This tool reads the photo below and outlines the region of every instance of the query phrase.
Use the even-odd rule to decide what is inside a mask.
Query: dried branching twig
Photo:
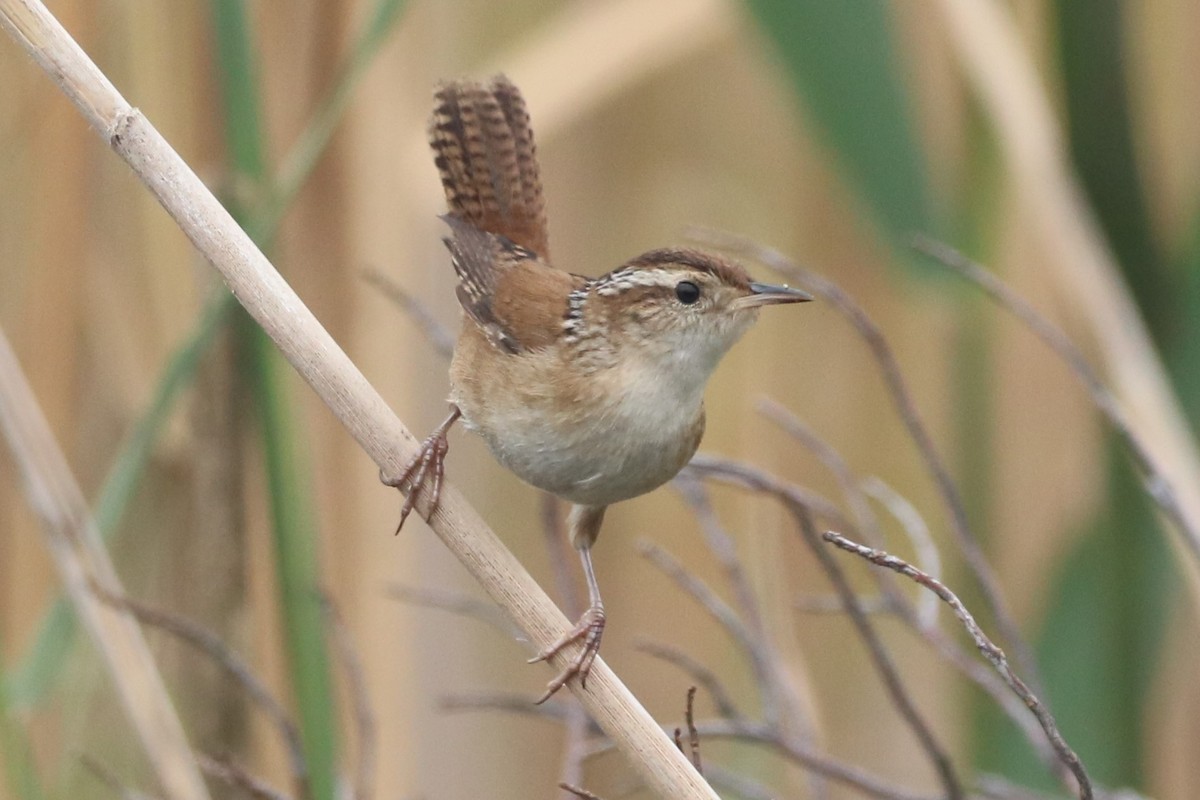
[[[246,693],[267,718],[282,738],[288,757],[293,778],[303,796],[307,783],[307,766],[299,730],[284,707],[274,697],[245,661],[237,654],[215,633],[189,619],[165,610],[151,607],[130,597],[119,594],[93,580],[89,583],[96,597],[106,604],[126,612],[143,624],[159,629],[197,648],[228,674]]]
[[[994,672],[975,661],[937,627],[921,627],[917,619],[909,618],[905,621],[952,666],[987,693],[1026,736],[1031,745],[1047,765],[1054,765],[1057,760],[1041,730],[1025,711],[1024,707],[1012,694]],[[772,496],[789,506],[803,506],[812,509],[807,502],[811,494],[752,465],[701,454],[694,458],[687,469],[701,476]],[[884,608],[877,600],[857,598],[860,610],[866,613],[896,610],[889,604]],[[834,601],[838,612],[845,611],[845,606],[841,598],[830,598],[819,609],[824,612],[831,611]]]
[[[453,354],[455,339],[450,330],[436,318],[424,303],[410,294],[387,275],[372,269],[363,271],[363,277],[408,315],[418,327],[437,354],[448,360]]]
[[[928,573],[936,577],[941,575],[941,557],[926,522],[910,501],[877,476],[868,476],[859,483],[865,493],[883,505],[900,524],[914,548],[917,563]],[[923,592],[917,604],[918,623],[923,627],[930,627],[936,624],[938,608],[936,599]]]
[[[288,795],[276,789],[250,773],[230,759],[199,754],[198,761],[203,771],[208,775],[225,783],[230,786],[239,788],[257,800],[293,800]]]
[[[692,763],[700,774],[704,775],[700,752],[700,738],[696,727],[694,713],[694,703],[696,692],[696,686],[691,686],[687,693],[685,719],[689,737],[689,747]]]
[[[867,541],[875,542],[879,546],[883,547],[883,535],[878,521],[859,480],[850,466],[836,448],[824,440],[785,407],[769,398],[762,398],[758,404],[758,411],[803,445],[832,473],[842,491],[858,529]],[[881,573],[877,580],[878,586],[884,600],[904,617],[915,613],[907,597],[901,592],[892,576]]]
[[[1002,677],[1005,682],[1035,716],[1063,763],[1075,778],[1081,800],[1091,800],[1093,792],[1090,780],[1079,758],[1062,737],[1053,716],[1010,666],[1004,652],[989,639],[957,596],[939,581],[903,560],[880,550],[864,546],[833,532],[825,532],[822,538],[842,549],[860,556],[874,564],[891,570],[910,578],[932,592],[950,607],[966,629],[980,652]]]
[[[759,694],[764,720],[778,729],[781,736],[794,739],[801,745],[812,747],[818,738],[816,726],[791,681],[768,634],[755,592],[738,557],[734,541],[721,523],[711,503],[707,487],[686,469],[673,482],[696,517],[709,550],[720,566],[733,593],[745,625],[745,634],[755,642],[750,657],[765,672],[757,673]],[[828,792],[821,776],[809,774],[810,792],[815,800],[823,800]]]
[[[845,607],[848,616],[862,639],[894,705],[934,765],[948,797],[954,800],[961,800],[965,795],[947,752],[935,736],[932,729],[917,708],[892,659],[867,616],[860,608],[853,590],[841,569],[821,546],[809,510],[803,506],[789,505],[789,509],[795,517],[804,540],[817,558]]]
[[[729,633],[748,658],[762,695],[763,714],[775,721],[780,710],[775,702],[776,683],[773,678],[772,656],[762,639],[758,637],[732,607],[719,597],[711,587],[685,569],[675,557],[659,546],[644,540],[637,543],[640,553],[687,594],[693,598],[719,625]]]
[[[811,549],[820,562],[834,586],[842,604],[868,648],[873,660],[895,706],[919,740],[940,774],[949,797],[962,797],[962,790],[945,751],[937,741],[928,725],[916,709],[886,650],[875,633],[874,629],[837,564],[830,559],[816,539],[809,510],[790,487],[760,471],[712,458],[694,459],[689,469],[705,474],[736,475],[742,485],[772,494],[780,499],[795,517]],[[689,576],[672,576],[686,589],[693,581]],[[735,619],[729,629],[733,631],[742,626]]]
[[[679,649],[663,643],[642,641],[635,646],[638,650],[675,666],[687,675],[706,691],[713,703],[719,716],[729,719],[745,719],[717,675],[706,666]]]
[[[1024,638],[1003,596],[998,579],[970,527],[964,502],[922,419],[901,372],[898,361],[879,327],[855,301],[834,282],[800,267],[779,251],[740,236],[708,230],[692,230],[693,237],[715,246],[750,257],[797,282],[805,289],[825,300],[847,320],[867,346],[880,369],[889,395],[904,426],[926,465],[945,504],[957,544],[968,567],[979,583],[980,589],[1001,633],[1022,669],[1035,686],[1040,686],[1039,674],[1032,650]]]
[[[94,578],[113,586],[121,585],[81,490],[6,337],[0,331],[0,431],[6,439],[33,510],[42,520],[43,540],[79,618],[107,668],[109,679],[164,792],[180,800],[206,800],[209,796],[185,734],[153,658],[138,626],[125,615],[97,600],[87,583]]]
[[[603,800],[599,796],[582,788],[564,781],[559,783],[558,787],[584,800]]]
[[[999,306],[1013,314],[1041,341],[1062,360],[1083,386],[1089,398],[1124,443],[1142,480],[1146,492],[1176,529],[1193,558],[1200,560],[1200,523],[1189,519],[1179,501],[1177,493],[1153,454],[1135,433],[1120,403],[1091,367],[1083,353],[1066,335],[991,272],[948,245],[924,236],[917,236],[914,241],[915,248],[974,284]]]
[[[460,592],[424,587],[413,587],[391,582],[387,588],[387,594],[398,601],[408,604],[441,610],[481,622],[510,638],[519,638],[522,634],[494,605],[478,598]]]

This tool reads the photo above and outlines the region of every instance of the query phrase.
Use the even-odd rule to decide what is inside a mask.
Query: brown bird
[[[541,703],[577,674],[583,685],[598,651],[606,619],[590,555],[607,506],[651,491],[674,477],[695,453],[705,428],[704,386],[722,356],[754,322],[762,306],[811,300],[799,289],[753,282],[742,267],[721,257],[689,249],[661,249],[642,254],[606,275],[591,279],[551,266],[541,181],[529,116],[519,90],[502,75],[483,85],[463,80],[439,86],[428,134],[447,200],[450,235],[445,239],[458,280],[457,295],[465,315],[450,371],[450,416],[424,441],[421,452],[391,485],[407,490],[400,526],[428,482],[429,514],[436,510],[447,449],[446,431],[461,416],[467,428],[482,436],[499,462],[525,481],[574,504],[567,521],[572,544],[580,552],[591,604],[574,627],[530,662],[548,660],[571,642],[582,640],[583,648],[547,687]]]

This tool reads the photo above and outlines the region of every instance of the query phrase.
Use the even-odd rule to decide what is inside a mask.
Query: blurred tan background
[[[283,221],[272,260],[414,433],[422,435],[443,417],[447,366],[408,317],[361,277],[366,268],[385,273],[456,330],[453,276],[440,239],[441,190],[423,138],[432,87],[439,78],[505,71],[525,92],[538,139],[556,261],[569,270],[596,275],[647,249],[682,242],[688,224],[731,230],[768,244],[844,286],[887,333],[938,445],[958,477],[987,482],[987,502],[971,508],[1018,619],[1033,637],[1043,624],[1056,573],[1107,494],[1108,454],[1098,418],[1068,371],[1027,332],[947,279],[912,277],[839,169],[751,11],[735,2],[412,1],[366,74],[327,153]],[[32,62],[6,37],[0,60],[0,319],[86,494],[94,496],[122,439],[145,409],[169,357],[193,327],[215,277],[160,208]],[[559,723],[510,713],[444,711],[443,698],[485,690],[538,694],[550,671],[524,664],[525,650],[480,623],[389,598],[390,582],[478,594],[465,572],[417,519],[392,537],[400,499],[303,383],[288,375],[306,438],[297,445],[311,472],[322,580],[359,648],[379,729],[378,798],[547,797],[554,794],[564,740]],[[212,625],[286,698],[288,691],[260,448],[245,418],[247,397],[227,338],[206,360],[166,428],[111,549],[130,594]],[[760,397],[778,399],[840,450],[854,470],[884,478],[920,508],[942,548],[949,584],[962,574],[943,509],[862,342],[825,303],[771,313],[729,354],[710,384],[705,451],[745,460],[837,499],[839,486],[814,457],[754,411]],[[935,792],[934,774],[895,715],[845,618],[790,611],[793,597],[828,592],[784,514],[766,500],[720,489],[716,504],[767,607],[770,626],[830,752],[913,789]],[[717,669],[752,709],[750,673],[724,633],[638,554],[637,542],[650,537],[724,592],[721,577],[679,495],[667,488],[611,509],[595,556],[610,618],[602,655],[659,720],[678,725],[689,679],[634,649],[640,638],[670,642]],[[216,191],[238,196],[226,163],[210,11],[206,3],[62,2],[51,9],[115,83]],[[1155,236],[1166,251],[1184,247],[1196,209],[1200,143],[1200,5],[1169,0],[1124,4],[1134,134]],[[989,125],[965,75],[939,3],[891,3],[900,79],[908,85],[935,206],[947,213],[978,189],[970,137]],[[257,3],[248,7],[258,50],[269,159],[277,164],[314,113],[366,12],[365,3]],[[53,796],[112,796],[78,764],[84,752],[135,786],[147,775],[89,645],[79,643],[51,697],[15,715],[30,733],[35,762]],[[1195,759],[1200,726],[1195,605],[1177,588],[1161,658],[1151,660],[1141,739],[1146,794],[1176,800],[1200,795]],[[231,752],[280,786],[287,778],[277,740],[217,670],[165,634],[149,634],[193,742],[212,752]],[[59,585],[7,451],[0,459],[0,639],[5,667],[21,662]],[[1054,257],[1000,155],[990,156],[985,260],[1098,358],[1090,332],[1046,261]],[[494,464],[482,443],[460,429],[452,434],[448,473],[544,586],[554,586],[535,492]],[[964,768],[981,739],[962,680],[896,626],[881,626],[920,705]],[[1052,100],[1060,101],[1049,2],[1006,3]],[[748,747],[711,742],[705,757],[754,775],[782,796],[809,797],[800,772]],[[584,785],[607,798],[624,797],[632,778],[617,754],[588,763]],[[961,376],[980,338],[987,343],[982,405],[964,408]],[[962,440],[971,429],[986,451],[972,454]],[[847,558],[843,565],[859,580],[867,568]]]

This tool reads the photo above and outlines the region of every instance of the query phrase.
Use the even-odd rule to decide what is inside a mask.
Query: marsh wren
[[[465,315],[450,370],[450,415],[423,444],[420,453],[391,485],[408,490],[401,514],[401,527],[421,491],[427,488],[429,513],[436,509],[447,448],[446,431],[459,418],[485,441],[498,461],[526,482],[573,503],[567,522],[571,541],[580,554],[591,603],[574,627],[530,662],[548,660],[573,641],[583,641],[581,650],[547,687],[541,703],[577,674],[584,684],[599,647],[606,619],[590,555],[608,505],[652,491],[675,476],[695,453],[705,428],[704,386],[722,356],[754,322],[762,306],[811,300],[799,289],[753,282],[742,267],[721,257],[689,249],[654,249],[595,279],[573,274],[551,265],[542,186],[528,112],[518,89],[502,75],[485,85],[463,81],[439,86],[428,134],[448,203],[446,242],[458,280],[456,293]]]

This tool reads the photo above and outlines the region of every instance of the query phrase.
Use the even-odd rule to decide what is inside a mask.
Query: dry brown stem
[[[1093,792],[1090,780],[1079,758],[1062,737],[1051,713],[1012,669],[1004,652],[990,640],[958,597],[941,582],[905,561],[881,550],[864,546],[833,532],[823,533],[824,539],[842,549],[860,556],[874,564],[891,570],[910,578],[933,593],[950,607],[966,629],[980,652],[1002,677],[1005,682],[1035,716],[1063,763],[1075,778],[1080,800],[1091,800]]]
[[[238,788],[256,800],[293,800],[290,796],[274,788],[261,779],[251,774],[230,759],[203,754],[199,754],[198,761],[206,774],[232,787]]]
[[[163,609],[155,608],[103,586],[95,579],[88,583],[99,601],[130,614],[141,623],[163,631],[195,647],[207,656],[241,687],[279,733],[286,749],[293,778],[302,795],[307,785],[307,767],[299,730],[284,707],[270,692],[245,661],[224,643],[218,635],[193,621]]]
[[[971,657],[937,627],[923,626],[918,616],[906,615],[886,601],[855,597],[854,601],[862,613],[896,613],[918,635],[927,642],[950,665],[985,691],[1022,731],[1043,762],[1052,768],[1059,761],[1041,729],[1027,713],[1025,707],[996,674]],[[697,455],[687,469],[697,475],[775,497],[788,508],[806,507],[816,511],[806,503],[811,494],[754,466],[708,455]],[[819,609],[824,613],[847,611],[844,596],[823,599]]]
[[[1082,384],[1089,398],[1115,431],[1129,451],[1147,494],[1176,529],[1188,554],[1200,562],[1200,520],[1190,518],[1179,501],[1179,495],[1156,456],[1137,434],[1118,400],[1091,367],[1083,353],[1065,334],[991,272],[948,245],[920,235],[914,241],[915,248],[976,285],[999,306],[1016,316],[1030,331],[1059,357]]]
[[[454,335],[432,314],[427,305],[412,295],[388,276],[375,270],[366,270],[363,274],[364,279],[378,290],[413,320],[437,354],[448,361],[453,354],[455,343]]]
[[[94,579],[116,588],[120,583],[84,497],[5,336],[0,331],[0,426],[22,478],[30,505],[42,521],[43,540],[78,617],[104,663],[121,704],[164,791],[169,797],[184,800],[206,800],[208,793],[178,717],[139,627],[128,615],[98,600],[89,583]]]
[[[700,751],[700,737],[695,723],[694,706],[696,687],[692,686],[688,688],[685,715],[686,726],[689,734],[689,748],[692,762],[699,773],[704,774]]]
[[[911,694],[907,689],[891,656],[875,629],[872,622],[859,606],[853,590],[841,569],[829,556],[821,546],[809,510],[802,506],[790,505],[789,509],[795,517],[804,540],[818,560],[844,605],[848,616],[862,639],[894,705],[932,762],[939,776],[947,796],[953,800],[961,800],[965,795],[948,753],[934,734],[931,727],[917,708]]]
[[[565,781],[561,781],[558,785],[563,790],[583,800],[603,800],[599,796],[589,791]]]
[[[39,1],[33,0],[0,0],[0,22],[77,106],[94,129],[125,160],[210,263],[219,270],[231,291],[388,478],[395,478],[416,453],[418,443],[250,239],[147,119],[123,98]],[[535,653],[549,646],[570,626],[566,618],[454,487],[446,485],[429,525],[490,595],[518,623]],[[715,798],[715,794],[603,661],[597,659],[584,692],[574,681],[570,685],[590,714],[615,741],[647,783],[660,794],[674,798]],[[577,646],[564,648],[548,667],[559,672],[577,653]],[[178,796],[204,797],[202,792],[185,789]]]
[[[708,667],[681,650],[672,646],[657,642],[640,641],[636,645],[637,650],[677,667],[706,691],[713,703],[719,716],[730,719],[745,719],[744,715],[739,710],[718,676]]]
[[[398,584],[390,584],[387,588],[387,593],[396,600],[411,605],[437,609],[478,621],[510,638],[517,639],[521,635],[519,629],[512,625],[509,619],[498,610],[494,604],[460,592],[426,587],[415,587]]]
[[[836,283],[801,267],[779,251],[741,236],[710,230],[693,230],[692,236],[710,244],[754,259],[796,282],[802,287],[828,303],[843,316],[867,346],[880,371],[896,412],[924,462],[945,505],[955,540],[966,564],[974,576],[1003,638],[1008,644],[1016,660],[1033,685],[1040,686],[1039,672],[1032,649],[1024,638],[1006,602],[997,577],[969,524],[963,499],[925,425],[901,371],[898,360],[880,328],[858,303]]]
[[[1128,411],[1130,426],[1176,488],[1180,506],[1192,530],[1200,530],[1200,453],[1144,322],[1076,182],[1053,104],[1023,43],[1012,12],[1006,4],[979,0],[938,0],[947,28],[964,70],[996,132],[1007,167],[1026,210],[1029,225],[1042,243],[1046,262],[1071,305],[1085,317],[1102,354],[1109,379]],[[1180,558],[1195,601],[1200,602],[1200,558]],[[1024,659],[1016,659],[1025,675]]]

